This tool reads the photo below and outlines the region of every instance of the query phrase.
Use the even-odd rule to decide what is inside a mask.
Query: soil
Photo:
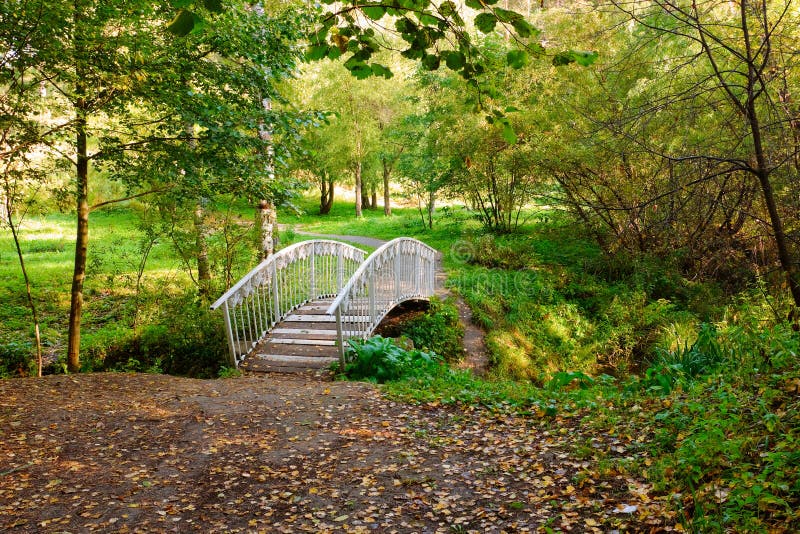
[[[309,375],[268,375],[216,380],[197,380],[160,375],[100,374],[0,380],[0,531],[11,532],[388,532],[414,533],[571,531],[576,532],[656,532],[672,530],[673,519],[664,512],[663,501],[650,497],[649,487],[637,477],[608,469],[602,470],[574,444],[583,443],[610,461],[628,453],[624,436],[593,432],[575,418],[499,415],[479,408],[441,404],[411,405],[386,398],[376,386],[363,383],[333,382]]]

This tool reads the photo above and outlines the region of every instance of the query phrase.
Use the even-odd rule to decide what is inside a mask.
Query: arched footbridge
[[[223,313],[232,366],[238,367],[243,364],[255,370],[290,371],[326,367],[338,360],[343,364],[347,339],[369,337],[389,311],[406,300],[427,299],[434,294],[437,251],[419,241],[409,238],[398,238],[382,245],[370,255],[358,248],[341,242],[321,239],[301,242],[283,249],[265,260],[241,279],[210,307]]]

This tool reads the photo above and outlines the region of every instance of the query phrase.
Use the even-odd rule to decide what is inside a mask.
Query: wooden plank
[[[270,337],[265,340],[265,343],[299,345],[331,346],[335,346],[337,341],[333,340],[307,339],[289,338],[278,338]]]
[[[259,345],[254,351],[254,353],[269,354],[279,354],[295,356],[320,357],[331,357],[338,356],[338,348],[333,345],[294,345],[265,342]]]
[[[295,312],[299,313],[302,312],[309,312],[309,313],[313,312],[322,311],[323,312],[327,310],[329,306],[328,304],[322,304],[314,305],[306,304],[296,309]]]
[[[336,320],[335,316],[331,315],[320,315],[310,314],[306,315],[292,314],[284,318],[284,322],[296,322],[300,321],[319,322],[335,322]],[[346,316],[341,319],[348,322],[369,322],[369,316]]]
[[[303,328],[294,328],[276,327],[271,332],[271,334],[288,334],[298,336],[330,335],[336,335],[336,329],[325,329]]]
[[[292,355],[278,354],[263,354],[259,353],[250,356],[257,359],[261,362],[264,362],[281,366],[294,367],[301,367],[305,366],[313,368],[320,368],[329,366],[332,363],[338,361],[338,358],[332,357],[308,357]]]

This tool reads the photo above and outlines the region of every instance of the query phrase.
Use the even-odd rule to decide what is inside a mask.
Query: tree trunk
[[[383,190],[384,212],[384,216],[391,216],[391,209],[390,196],[389,181],[391,170],[385,158],[382,160],[383,168]]]
[[[747,2],[742,1],[740,7],[741,23],[747,58],[748,73],[747,80],[748,95],[745,107],[748,121],[753,140],[753,148],[756,161],[755,173],[761,187],[762,193],[768,212],[781,267],[787,280],[789,289],[793,299],[795,309],[792,314],[795,318],[800,305],[800,283],[797,278],[781,217],[778,211],[760,131],[760,124],[755,105],[755,100],[757,96],[757,89],[761,76],[756,70],[755,59],[752,52],[747,17]]]
[[[366,182],[362,176],[361,185],[361,193],[362,207],[365,209],[371,209],[369,190],[368,186]]]
[[[85,106],[85,99],[79,98],[77,104],[78,115],[76,121],[76,147],[77,151],[76,172],[76,207],[77,223],[73,278],[72,282],[68,334],[68,343],[67,366],[69,372],[80,372],[80,347],[81,323],[83,300],[83,291],[86,269],[89,234],[88,173],[87,140]],[[78,87],[78,95],[82,92]]]
[[[372,185],[371,190],[371,195],[370,208],[374,210],[376,210],[378,206],[377,203],[377,189],[375,185]]]
[[[196,204],[194,214],[193,221],[196,237],[196,258],[198,274],[199,294],[204,297],[208,296],[211,290],[210,286],[211,276],[208,247],[207,238],[208,232],[208,225],[206,219],[206,211],[203,205],[206,199],[199,199]]]
[[[320,183],[321,183],[320,208],[319,212],[321,215],[325,215],[329,214],[333,204],[334,198],[334,179],[329,177],[323,176]]]
[[[355,175],[355,209],[356,217],[362,217],[362,175],[361,177],[362,167],[361,163],[360,161],[356,163],[354,175]]]
[[[28,303],[32,316],[36,346],[37,368],[37,376],[42,377],[42,349],[41,342],[40,327],[36,305],[32,295],[30,279],[28,273],[24,260],[16,225],[13,220],[13,211],[9,194],[5,196],[2,206],[4,210],[3,215],[5,216],[11,231],[24,281]],[[7,181],[6,181],[6,190],[11,191]]]
[[[429,193],[429,196],[427,206],[428,226],[431,230],[433,226],[433,217],[435,210],[435,193],[432,189]]]
[[[268,200],[261,200],[258,206],[257,213],[257,224],[259,240],[259,253],[262,260],[267,258],[274,253],[274,226],[276,222],[276,212],[273,205]]]

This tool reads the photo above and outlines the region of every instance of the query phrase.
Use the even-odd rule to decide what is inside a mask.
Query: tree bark
[[[32,295],[30,279],[28,273],[21,248],[16,226],[13,219],[13,210],[11,204],[10,194],[5,196],[2,206],[4,210],[3,214],[6,218],[12,233],[12,237],[14,242],[23,276],[28,304],[31,311],[34,328],[35,341],[36,345],[37,369],[37,376],[42,377],[42,365],[43,367],[40,327],[36,305]],[[7,180],[6,181],[6,190],[11,191]]]
[[[196,236],[196,259],[198,274],[199,294],[204,297],[208,296],[211,290],[210,286],[211,276],[207,238],[208,232],[208,225],[206,219],[206,211],[204,205],[204,199],[199,199],[196,204],[193,218],[193,222]]]
[[[391,210],[389,180],[391,172],[391,168],[388,164],[387,160],[384,158],[382,159],[383,169],[383,191],[384,213],[385,216],[391,216]]]
[[[76,122],[76,147],[77,151],[76,172],[76,210],[77,222],[73,277],[72,282],[68,334],[67,368],[69,372],[80,372],[80,345],[83,298],[83,289],[85,280],[89,234],[88,172],[87,140],[85,107],[85,98],[79,98],[77,104],[78,116]],[[78,87],[78,93],[83,92]]]
[[[323,174],[320,181],[321,186],[320,191],[321,191],[320,198],[320,208],[319,212],[321,215],[325,215],[329,214],[333,204],[334,198],[335,183],[333,178]]]
[[[360,161],[358,161],[355,166],[355,172],[354,170],[355,180],[355,211],[356,217],[362,217],[362,166]]]
[[[276,222],[276,213],[273,205],[268,200],[261,200],[258,206],[257,213],[257,224],[259,240],[259,252],[262,260],[267,258],[274,253],[274,226]]]
[[[76,155],[76,184],[75,188],[76,212],[76,237],[72,283],[70,295],[70,309],[68,323],[67,356],[67,368],[69,372],[79,372],[81,367],[80,362],[80,346],[84,283],[85,279],[89,233],[88,172],[89,165],[88,152],[87,117],[89,107],[86,96],[87,87],[83,84],[86,77],[86,44],[82,35],[83,11],[84,6],[76,1],[73,12],[76,33],[73,38],[73,55],[76,79],[74,107],[76,115],[75,127]]]
[[[362,176],[361,185],[361,190],[362,208],[367,209],[371,209],[372,207],[370,201],[369,188]]]
[[[371,192],[370,209],[376,210],[378,205],[377,204],[377,189],[375,185],[371,185]]]
[[[432,190],[430,190],[429,193],[427,205],[428,226],[431,230],[433,226],[433,217],[435,210],[435,192]]]
[[[753,140],[753,148],[756,161],[756,168],[754,172],[757,176],[768,212],[781,267],[787,280],[790,292],[794,303],[795,309],[792,315],[796,315],[800,304],[800,287],[792,260],[781,216],[778,210],[761,135],[760,123],[755,104],[758,90],[757,85],[760,79],[760,75],[757,71],[752,51],[747,18],[747,2],[743,0],[740,7],[742,29],[747,57],[747,99],[745,107],[748,121]]]

